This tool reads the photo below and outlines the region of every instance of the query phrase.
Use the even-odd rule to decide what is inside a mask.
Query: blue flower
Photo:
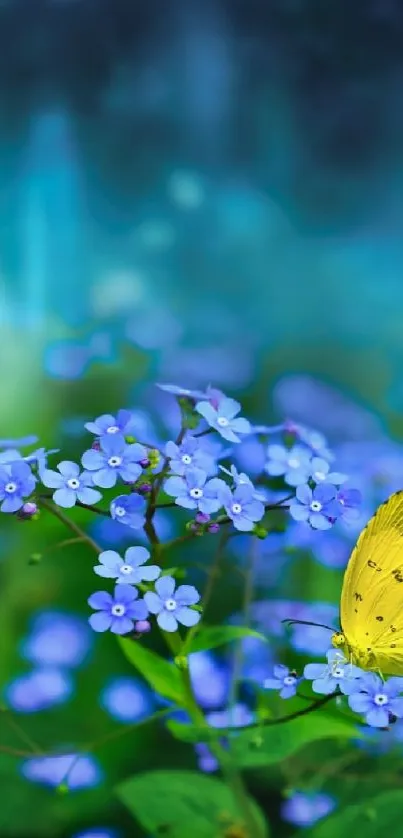
[[[9,706],[17,711],[27,713],[37,712],[62,703],[66,701],[72,696],[73,686],[70,675],[58,669],[48,667],[40,668],[19,677],[10,683],[6,689],[6,695]]]
[[[92,640],[92,635],[86,622],[76,615],[55,611],[42,611],[34,617],[30,634],[23,644],[21,652],[24,658],[38,665],[52,667],[56,666],[71,667],[78,667],[84,660],[88,654]]]
[[[342,652],[336,649],[330,649],[327,653],[327,665],[314,663],[306,665],[304,669],[304,677],[308,680],[312,680],[312,688],[314,692],[327,695],[332,693],[338,688],[343,694],[349,694],[353,682],[361,677],[363,672],[360,668],[347,661]]]
[[[255,719],[255,715],[252,710],[244,704],[240,703],[237,703],[226,709],[218,711],[214,711],[207,714],[206,718],[210,726],[217,728],[236,727],[245,727],[252,723]]]
[[[38,437],[34,435],[24,437],[17,439],[0,439],[0,449],[16,449],[20,447],[24,447],[29,446],[34,444],[38,441]]]
[[[216,477],[207,481],[207,475],[201,469],[191,469],[182,477],[171,476],[165,481],[164,490],[168,495],[175,497],[175,503],[187,509],[197,509],[201,512],[207,514],[211,514],[216,512],[223,506],[220,493],[225,486],[225,482]]]
[[[150,715],[153,710],[154,703],[150,693],[144,683],[131,677],[124,676],[112,679],[103,690],[100,697],[100,703],[110,714],[114,718],[123,722],[133,722],[146,717]]]
[[[128,445],[120,434],[111,435],[100,438],[100,450],[90,449],[83,454],[82,461],[84,468],[92,472],[95,485],[105,488],[110,488],[116,485],[118,477],[128,483],[134,483],[142,472],[140,462],[148,457],[145,447],[137,443]]]
[[[236,487],[243,485],[246,485],[252,488],[254,492],[254,497],[258,500],[264,501],[264,497],[263,493],[257,491],[248,475],[242,472],[238,472],[238,471],[235,465],[231,465],[229,470],[225,467],[220,465],[219,468],[220,470],[232,478],[233,482]]]
[[[403,690],[403,677],[391,677],[385,682],[375,673],[365,672],[359,681],[354,683],[355,690],[349,690],[348,703],[352,710],[365,716],[365,721],[369,726],[378,728],[387,727],[389,723],[391,715],[399,718],[403,717],[403,698],[399,697]]]
[[[311,471],[311,452],[305,447],[301,445],[295,445],[290,449],[278,444],[270,444],[267,450],[268,460],[265,469],[270,476],[283,476],[286,483],[291,486],[295,487],[307,482]]]
[[[79,755],[75,753],[43,757],[35,757],[27,759],[23,764],[21,770],[26,779],[54,787],[58,787],[64,781],[71,791],[81,788],[92,787],[98,785],[102,778],[102,773],[95,759],[90,755]]]
[[[136,585],[144,581],[150,582],[156,580],[161,572],[160,568],[155,565],[143,566],[150,556],[149,550],[141,546],[131,547],[126,550],[124,559],[115,551],[109,550],[102,552],[99,556],[100,564],[94,567],[95,573],[102,577],[116,579],[117,584],[122,583]]]
[[[265,513],[265,506],[261,501],[256,499],[256,493],[253,485],[242,483],[237,486],[233,493],[225,483],[223,487],[220,491],[220,495],[224,506],[228,516],[233,522],[235,529],[246,532],[253,530],[255,523],[261,520]]]
[[[170,632],[175,632],[178,628],[178,623],[188,627],[196,625],[199,621],[201,616],[199,612],[189,607],[199,602],[200,596],[195,587],[187,585],[181,585],[175,592],[175,579],[170,576],[162,576],[157,581],[155,585],[156,593],[149,591],[144,596],[145,601],[150,613],[157,615],[157,621],[159,626],[164,630]]]
[[[35,488],[36,481],[28,464],[20,460],[0,467],[0,489],[1,511],[8,513],[12,513],[17,511],[24,505],[24,498],[30,495]]]
[[[281,805],[281,815],[284,820],[297,826],[304,827],[310,826],[333,811],[336,805],[336,801],[329,795],[322,793],[313,793],[295,792]]]
[[[265,689],[271,689],[278,690],[280,697],[285,699],[290,698],[296,695],[298,685],[301,680],[297,675],[286,666],[278,664],[273,667],[274,678],[269,678],[265,680],[263,685]]]
[[[121,409],[115,416],[108,414],[100,415],[94,422],[89,422],[84,425],[86,429],[98,437],[102,437],[106,435],[116,435],[114,434],[127,435],[130,433],[130,426],[132,418],[132,415],[130,411]]]
[[[111,517],[118,522],[134,529],[140,529],[144,525],[145,517],[146,501],[142,496],[136,493],[128,495],[120,495],[113,500],[110,507]]]
[[[339,517],[349,522],[356,520],[359,516],[359,512],[362,501],[362,496],[360,490],[353,488],[342,488],[337,492],[336,499],[339,505]]]
[[[89,617],[90,626],[97,632],[104,632],[110,629],[112,633],[123,635],[133,630],[135,620],[144,620],[148,615],[148,610],[145,602],[141,599],[137,600],[138,592],[136,588],[129,585],[120,584],[115,587],[114,596],[104,591],[96,592],[89,597],[88,604],[98,612]]]
[[[77,501],[90,505],[99,501],[102,497],[101,493],[93,488],[92,475],[85,471],[80,474],[80,467],[75,463],[71,461],[61,461],[57,467],[60,473],[53,470],[46,469],[42,469],[40,475],[43,483],[46,487],[57,489],[53,494],[53,501],[58,505],[65,508],[70,508],[74,506]]]
[[[166,455],[170,460],[170,469],[171,473],[181,476],[185,475],[189,469],[198,468],[206,473],[214,473],[216,470],[213,457],[203,450],[199,440],[191,436],[187,436],[179,446],[171,440],[166,444],[165,451]]]
[[[208,425],[218,431],[223,438],[234,443],[238,443],[241,441],[238,434],[249,434],[251,430],[250,422],[244,418],[237,416],[242,406],[236,401],[224,396],[215,406],[209,401],[201,401],[196,403],[196,411],[207,421]]]
[[[340,514],[340,506],[336,499],[337,492],[334,486],[330,484],[322,484],[312,490],[306,485],[301,485],[296,488],[296,501],[291,502],[289,509],[292,518],[297,521],[308,521],[311,526],[315,529],[323,530],[332,528],[334,522]]]
[[[330,472],[330,465],[326,460],[318,457],[314,457],[311,462],[310,469],[310,477],[318,484],[325,482],[338,486],[345,482],[348,478],[348,475],[336,472]]]
[[[161,384],[157,383],[156,386],[160,389],[171,394],[179,397],[183,397],[191,399],[195,401],[200,399],[204,399],[207,395],[203,391],[186,389],[178,385],[170,384]]]

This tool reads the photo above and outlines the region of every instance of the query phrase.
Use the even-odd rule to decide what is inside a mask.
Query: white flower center
[[[17,484],[13,482],[10,482],[5,485],[5,492],[11,494],[17,491]]]
[[[119,506],[118,506],[116,507],[115,508],[115,516],[118,517],[124,517],[126,513],[126,511],[123,507]]]
[[[71,478],[67,480],[67,484],[68,488],[75,490],[79,488],[80,484],[80,481],[76,478]]]
[[[203,490],[200,488],[192,488],[189,493],[192,498],[195,499],[200,499],[203,495]]]
[[[233,514],[237,515],[241,513],[242,511],[242,506],[238,503],[234,503],[231,508],[233,513]]]
[[[295,469],[299,467],[300,466],[300,462],[299,458],[295,457],[292,457],[288,459],[288,464],[290,468],[294,468]]]
[[[217,420],[217,424],[221,427],[226,427],[229,425],[229,421],[226,417],[220,416],[219,416]]]
[[[165,609],[169,611],[173,611],[177,608],[177,604],[175,600],[171,598],[172,599],[167,599],[164,604],[165,605]]]
[[[379,706],[383,706],[388,703],[388,696],[384,694],[380,693],[374,696],[374,703]]]
[[[338,678],[344,678],[344,668],[340,666],[337,665],[332,667],[332,673],[333,677]]]
[[[131,565],[127,564],[123,564],[120,569],[120,573],[127,575],[131,574],[133,569]]]
[[[113,456],[108,459],[108,464],[111,468],[115,468],[121,465],[122,461],[122,458],[118,456]]]
[[[313,512],[320,512],[322,509],[322,504],[318,501],[312,501],[310,507]]]
[[[109,434],[115,434],[119,432],[120,430],[120,428],[118,426],[114,425],[107,427],[106,432]]]
[[[313,476],[316,481],[316,482],[325,480],[326,478],[326,474],[322,471],[316,471]]]
[[[186,454],[185,453],[182,457],[182,462],[186,465],[190,465],[192,462],[192,458],[190,455]]]
[[[284,685],[289,686],[294,685],[296,681],[296,680],[295,676],[286,676],[284,679]]]
[[[112,607],[111,612],[114,617],[121,617],[125,615],[126,609],[124,605],[120,604],[114,604]]]

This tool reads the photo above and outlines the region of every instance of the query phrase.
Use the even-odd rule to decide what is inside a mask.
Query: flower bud
[[[149,467],[152,469],[154,469],[159,465],[161,458],[160,452],[156,449],[150,449],[148,453]]]
[[[147,458],[143,459],[142,459],[139,464],[144,469],[148,468],[150,465],[150,460]]]
[[[264,540],[268,535],[268,530],[262,526],[257,524],[256,524],[253,530],[253,534],[259,538],[259,539]]]
[[[151,625],[149,621],[147,620],[140,620],[135,623],[134,628],[136,633],[140,634],[147,633],[151,630]]]
[[[101,447],[100,445],[100,441],[99,439],[95,439],[92,444],[91,448],[94,450],[95,450],[99,451]]]
[[[218,522],[212,522],[208,527],[208,532],[213,534],[219,532],[220,528],[220,526]]]
[[[174,658],[174,662],[177,667],[182,670],[187,670],[188,668],[188,661],[187,657],[182,655],[179,655]]]
[[[148,494],[152,489],[152,485],[149,483],[144,483],[142,484],[141,484],[137,487],[136,491],[141,494]]]
[[[195,521],[199,524],[207,524],[210,519],[210,515],[206,514],[207,513],[198,512],[196,515]]]
[[[17,518],[20,520],[29,520],[33,518],[38,516],[39,510],[37,504],[34,502],[26,502],[17,513]]]

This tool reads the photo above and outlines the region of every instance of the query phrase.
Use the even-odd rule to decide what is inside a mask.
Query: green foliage
[[[188,743],[207,742],[211,742],[223,737],[223,733],[221,729],[209,727],[210,726],[201,726],[181,723],[174,720],[169,720],[166,726],[175,738]]]
[[[267,766],[282,761],[306,746],[323,739],[338,738],[349,740],[360,737],[354,722],[340,718],[334,717],[329,714],[316,711],[309,715],[297,718],[285,724],[268,725],[240,732],[234,739],[232,750],[233,757],[239,766],[245,768],[255,768]]]
[[[402,831],[402,793],[399,789],[383,793],[337,811],[304,833],[305,838],[338,838],[342,835],[359,834],[364,830],[365,838],[377,838],[383,834],[387,835],[391,838],[400,838]]]
[[[145,829],[153,835],[166,835],[170,838],[224,838],[225,834],[229,834],[230,827],[242,827],[243,821],[236,798],[229,789],[221,780],[190,771],[153,771],[137,775],[118,785],[115,790],[118,797]],[[261,812],[251,799],[249,802],[260,829],[261,838],[268,838],[268,828]],[[244,831],[245,838],[249,838]]]
[[[177,667],[157,654],[145,648],[141,641],[133,641],[122,637],[118,637],[118,642],[127,659],[140,673],[148,682],[152,688],[162,696],[180,705],[184,705],[184,695],[181,677]]]
[[[267,642],[265,636],[258,632],[250,628],[243,626],[232,626],[228,625],[220,626],[205,626],[201,625],[200,629],[190,638],[189,643],[185,642],[184,649],[188,654],[204,650],[208,650],[222,646],[234,641],[249,637],[262,640],[263,642]]]

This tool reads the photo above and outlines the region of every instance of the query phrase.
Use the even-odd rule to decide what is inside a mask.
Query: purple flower
[[[93,488],[92,475],[85,471],[80,474],[80,468],[76,463],[69,461],[61,461],[57,467],[60,473],[53,470],[45,469],[41,470],[41,480],[45,486],[56,489],[53,495],[53,499],[56,504],[65,508],[70,508],[74,506],[77,501],[90,505],[95,503],[101,499],[101,493]]]
[[[201,512],[208,514],[216,513],[222,506],[221,492],[226,483],[218,478],[207,480],[207,475],[201,469],[191,469],[182,477],[171,476],[165,481],[164,490],[168,495],[175,497],[175,503],[187,509],[197,509]]]
[[[313,528],[321,530],[330,529],[337,518],[340,514],[340,506],[336,499],[337,495],[337,491],[333,485],[324,483],[318,486],[312,491],[307,485],[301,485],[296,488],[296,501],[291,502],[290,507],[290,513],[293,519],[297,521],[308,521]]]
[[[296,673],[285,666],[280,664],[273,667],[274,678],[269,678],[264,681],[264,688],[278,690],[280,697],[285,699],[290,698],[296,695],[298,685],[301,679],[297,677]]]
[[[347,661],[342,652],[336,649],[330,649],[327,653],[327,665],[323,664],[307,664],[304,669],[304,677],[308,680],[312,680],[312,688],[314,692],[327,695],[332,693],[338,688],[343,694],[349,694],[353,682],[361,677],[363,672],[360,668]]]
[[[295,792],[282,804],[281,811],[282,819],[297,826],[305,827],[313,825],[319,820],[332,812],[336,805],[335,800],[329,795],[322,793],[313,793]]]
[[[228,516],[233,522],[235,529],[246,532],[253,530],[255,523],[263,518],[265,511],[265,506],[261,501],[256,499],[256,494],[253,485],[244,484],[238,484],[233,493],[225,483],[220,492],[220,496]]]
[[[338,486],[345,482],[348,478],[348,475],[336,472],[330,472],[330,465],[326,460],[318,457],[314,457],[311,462],[310,469],[310,477],[318,484],[325,482]]]
[[[141,529],[144,523],[145,519],[146,500],[136,492],[129,495],[121,495],[115,498],[111,503],[110,507],[111,517],[118,522],[134,529]]]
[[[0,466],[0,489],[1,511],[8,513],[12,513],[18,511],[24,504],[24,498],[30,495],[35,488],[36,481],[28,464],[21,460],[6,465]]]
[[[90,626],[97,632],[104,632],[110,629],[112,633],[123,635],[133,630],[135,620],[144,620],[148,615],[148,609],[143,599],[137,600],[138,592],[136,588],[129,585],[120,584],[115,586],[114,596],[104,591],[96,592],[89,597],[88,604],[98,611],[89,618]]]
[[[218,431],[223,438],[231,442],[238,443],[241,441],[238,434],[249,434],[251,429],[249,421],[241,417],[236,418],[242,406],[236,401],[224,396],[215,407],[210,401],[201,401],[196,404],[196,411],[207,421],[208,425]]]
[[[390,714],[398,718],[403,717],[403,698],[399,697],[403,690],[403,677],[391,677],[386,682],[374,673],[367,672],[362,674],[362,678],[353,685],[355,689],[351,688],[349,692],[348,701],[350,707],[353,711],[364,715],[366,723],[372,727],[380,728],[389,726]]]
[[[142,472],[140,462],[148,457],[145,447],[137,443],[128,445],[121,434],[113,434],[101,437],[100,444],[100,450],[89,449],[82,455],[82,463],[84,467],[93,473],[93,482],[104,489],[114,487],[119,476],[126,483],[134,483]]]
[[[295,487],[307,482],[311,472],[311,453],[306,447],[299,445],[295,445],[290,449],[278,444],[270,444],[267,449],[268,459],[265,469],[270,476],[283,476],[286,483],[291,486]]]
[[[200,596],[195,587],[187,585],[181,585],[175,592],[175,579],[170,576],[162,576],[155,584],[156,593],[150,591],[145,594],[144,598],[149,611],[157,616],[157,622],[161,629],[170,632],[175,632],[178,628],[178,623],[188,627],[196,625],[200,619],[200,612],[188,607],[195,604],[200,600]]]
[[[102,552],[99,556],[100,565],[94,566],[95,573],[102,577],[116,579],[117,584],[122,583],[136,585],[144,581],[150,582],[156,580],[161,572],[160,568],[155,565],[143,566],[150,556],[149,550],[141,546],[131,547],[126,550],[124,559],[115,551],[109,550]]]
[[[115,416],[108,414],[100,415],[94,422],[89,422],[84,425],[86,429],[98,437],[102,437],[106,435],[112,435],[119,434],[124,435],[130,433],[130,426],[132,418],[132,415],[130,411],[121,409]]]
[[[190,469],[198,468],[206,473],[215,473],[216,469],[213,457],[203,450],[199,440],[191,436],[187,436],[180,446],[170,440],[166,445],[165,450],[166,455],[170,460],[170,470],[172,474],[183,476]]]

